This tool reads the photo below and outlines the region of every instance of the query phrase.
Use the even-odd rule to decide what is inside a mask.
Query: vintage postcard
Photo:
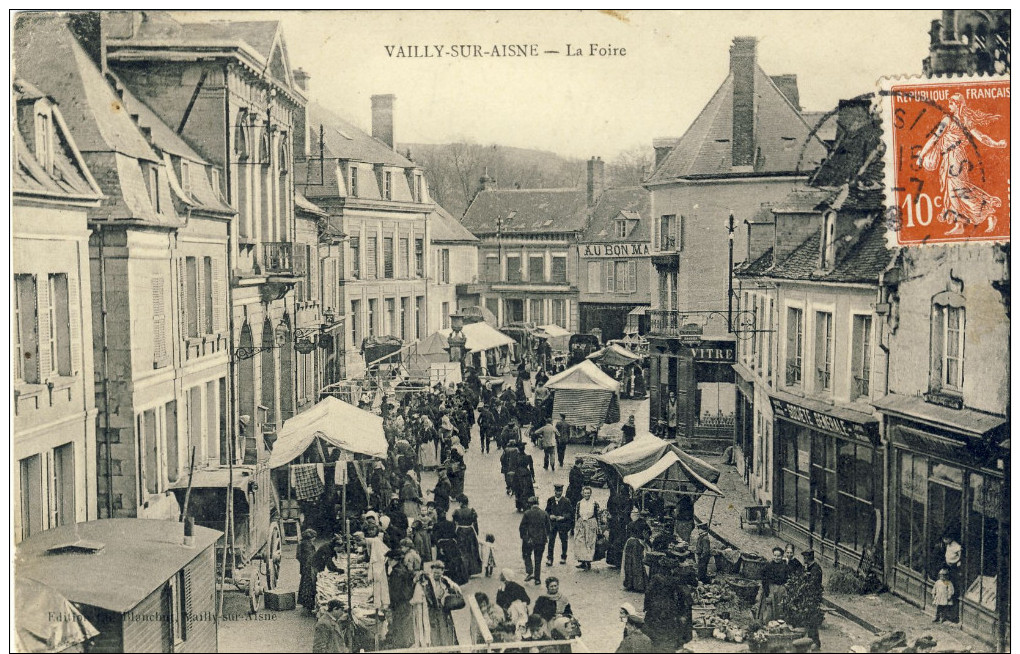
[[[11,14],[11,509],[14,652],[595,652],[1010,651],[1010,152],[1010,10],[802,11],[18,11]]]

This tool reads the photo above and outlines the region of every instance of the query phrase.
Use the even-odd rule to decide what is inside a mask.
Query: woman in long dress
[[[644,564],[644,556],[647,549],[646,540],[648,527],[643,519],[637,518],[629,523],[627,527],[628,538],[623,549],[621,572],[623,587],[627,591],[644,593],[647,583],[647,576]]]
[[[371,526],[365,533],[365,543],[367,547],[368,571],[368,580],[372,583],[374,605],[375,609],[388,608],[390,603],[389,588],[386,566],[386,553],[389,548],[385,545],[382,532]]]
[[[465,495],[461,495],[458,499],[460,506],[453,514],[452,518],[456,526],[456,534],[465,570],[468,576],[480,574],[482,570],[482,565],[478,540],[478,518],[477,513],[474,509],[469,507],[469,498]]]
[[[928,171],[933,171],[938,165],[940,186],[942,193],[942,209],[938,216],[939,220],[953,225],[947,234],[962,234],[964,225],[977,225],[987,221],[986,233],[992,231],[996,224],[996,212],[1002,205],[1002,199],[992,195],[969,180],[969,173],[973,168],[982,169],[981,160],[973,155],[973,141],[991,148],[1000,149],[1007,147],[1007,140],[998,141],[976,129],[1000,117],[967,107],[964,96],[958,92],[949,98],[949,107],[952,115],[944,117],[917,157],[918,165]]]
[[[458,645],[458,641],[451,611],[444,609],[445,598],[452,593],[461,594],[461,589],[453,580],[443,575],[444,569],[442,562],[438,561],[433,563],[429,572],[420,575],[410,602],[414,619],[414,635],[415,647],[442,646]]]
[[[578,563],[578,568],[591,570],[591,563],[594,558],[595,546],[599,534],[598,513],[599,509],[598,504],[591,499],[592,491],[591,487],[585,486],[582,490],[582,498],[578,502],[575,512],[574,531],[574,553]]]
[[[300,581],[298,595],[298,603],[311,613],[315,610],[315,600],[317,584],[317,572],[314,567],[313,560],[316,550],[314,539],[318,536],[314,529],[306,529],[302,535],[302,539],[297,548],[297,559],[299,563],[300,575]]]

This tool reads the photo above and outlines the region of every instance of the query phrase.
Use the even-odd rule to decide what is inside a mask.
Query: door
[[[504,324],[512,322],[524,322],[524,303],[522,299],[505,299],[505,309]]]
[[[694,436],[694,428],[697,408],[696,403],[697,383],[695,377],[695,369],[693,351],[690,347],[681,347],[679,354],[675,359],[676,363],[676,381],[678,412],[677,434],[689,439]]]

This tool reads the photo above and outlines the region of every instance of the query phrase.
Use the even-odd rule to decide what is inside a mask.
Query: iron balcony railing
[[[673,336],[694,336],[699,332],[690,325],[690,315],[676,310],[647,310],[646,314],[649,320],[649,333],[658,335]]]
[[[264,274],[303,274],[304,270],[302,252],[294,248],[294,244],[290,242],[268,242],[263,244],[263,256],[262,261]]]
[[[791,361],[786,363],[786,385],[789,386],[799,385],[802,380],[802,369],[800,363]]]

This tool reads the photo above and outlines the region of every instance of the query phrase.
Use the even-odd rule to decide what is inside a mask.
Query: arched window
[[[271,164],[272,158],[271,141],[268,126],[267,126],[261,130],[262,132],[260,139],[259,158],[260,163],[267,166]]]
[[[289,168],[289,142],[286,133],[281,133],[279,137],[279,149],[278,162],[280,173],[286,173]]]

